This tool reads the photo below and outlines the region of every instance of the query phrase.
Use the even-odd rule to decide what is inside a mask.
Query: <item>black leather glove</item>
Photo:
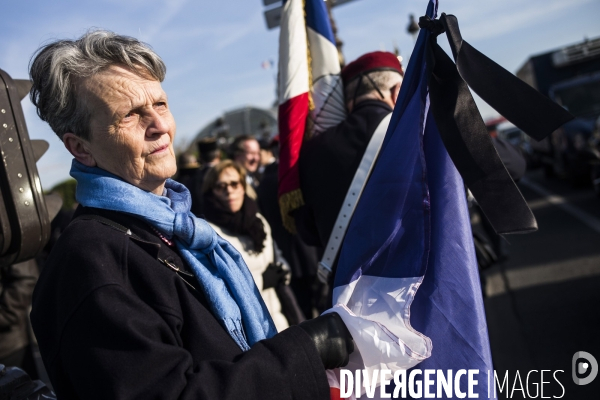
[[[347,365],[349,361],[349,356],[354,350],[354,346],[351,335],[343,321],[337,313],[333,312],[299,324],[298,326],[308,333],[316,347],[325,368],[330,369],[343,367]]]
[[[286,271],[280,263],[270,263],[262,275],[263,279],[263,289],[273,288],[277,286],[279,283],[284,281],[286,276]]]

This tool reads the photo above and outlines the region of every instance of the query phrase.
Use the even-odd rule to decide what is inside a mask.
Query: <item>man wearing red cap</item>
[[[365,54],[346,66],[341,73],[344,85],[345,98],[348,117],[339,124],[315,136],[303,144],[300,157],[300,179],[305,205],[295,211],[294,215],[298,232],[308,244],[324,247],[327,243],[346,194],[371,138],[384,117],[391,113],[396,102],[404,74],[399,59],[392,53],[378,51]]]

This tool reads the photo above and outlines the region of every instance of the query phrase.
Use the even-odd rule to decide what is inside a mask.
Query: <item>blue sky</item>
[[[278,30],[267,31],[263,16],[264,7],[261,0],[210,1],[202,0],[81,0],[73,1],[3,0],[0,29],[0,66],[14,78],[26,78],[28,64],[32,54],[39,46],[54,39],[76,38],[91,27],[105,28],[119,33],[134,36],[150,44],[164,60],[168,69],[164,86],[178,125],[176,147],[184,147],[204,125],[226,111],[247,105],[270,107],[275,99],[275,83],[276,69],[262,69],[261,64],[266,60],[277,60]],[[592,38],[600,36],[600,0],[440,0],[440,11],[457,16],[464,39],[511,72],[515,72],[529,56],[579,41],[586,37]],[[407,62],[413,43],[406,31],[409,13],[423,16],[428,0],[356,0],[333,9],[339,36],[344,42],[344,56],[351,61],[366,52],[383,49],[391,51],[396,42]],[[48,188],[68,177],[71,157],[47,125],[38,118],[33,107],[27,99],[23,105],[31,138],[43,138],[51,142],[50,151],[37,163],[43,187]],[[484,119],[495,116],[495,111],[478,101]]]

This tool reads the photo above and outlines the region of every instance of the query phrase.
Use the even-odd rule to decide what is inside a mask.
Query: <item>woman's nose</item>
[[[161,134],[168,133],[171,129],[170,122],[171,118],[167,115],[163,115],[159,113],[154,110],[152,110],[149,116],[149,125],[147,126],[146,133],[149,137],[157,134]]]
[[[229,196],[229,194],[234,192],[233,186],[231,185],[227,185],[226,190],[226,192]]]

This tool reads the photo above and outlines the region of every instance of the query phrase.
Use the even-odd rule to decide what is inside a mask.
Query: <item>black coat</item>
[[[202,189],[206,175],[213,166],[208,165],[204,165],[196,170],[195,174],[193,175],[193,179],[189,186],[187,186],[191,194],[192,198],[192,207],[191,211],[198,217],[202,217],[204,212],[203,209],[204,206]]]
[[[0,365],[6,356],[8,356],[23,348],[29,344],[28,323],[28,313],[31,302],[31,298],[39,272],[35,260],[29,260],[17,264],[0,266]]]
[[[157,260],[167,260],[181,268],[186,268],[178,254],[161,241],[143,221],[120,213],[80,207],[75,216],[96,213],[130,229],[140,240],[96,220],[74,220],[59,239],[51,253],[34,292],[31,320],[49,376],[60,399],[306,399],[329,399],[329,390],[324,369],[316,349],[308,335],[301,328],[292,327],[270,339],[258,343],[244,354],[210,312],[205,298],[186,284],[175,272]]]
[[[303,144],[299,162],[301,188],[306,205],[297,210],[294,215],[298,232],[307,244],[324,247],[326,245],[349,187],[370,140],[378,125],[392,110],[385,102],[374,100],[367,100],[356,105],[351,113],[342,123],[323,132]]]
[[[280,208],[278,201],[278,170],[279,162],[274,162],[266,167],[257,190],[257,200],[261,213],[267,220],[271,228],[273,238],[281,251],[284,258],[289,262],[292,272],[292,276],[295,278],[315,276],[317,271],[318,257],[318,252],[316,247],[306,245],[298,235],[291,234],[283,225]]]

